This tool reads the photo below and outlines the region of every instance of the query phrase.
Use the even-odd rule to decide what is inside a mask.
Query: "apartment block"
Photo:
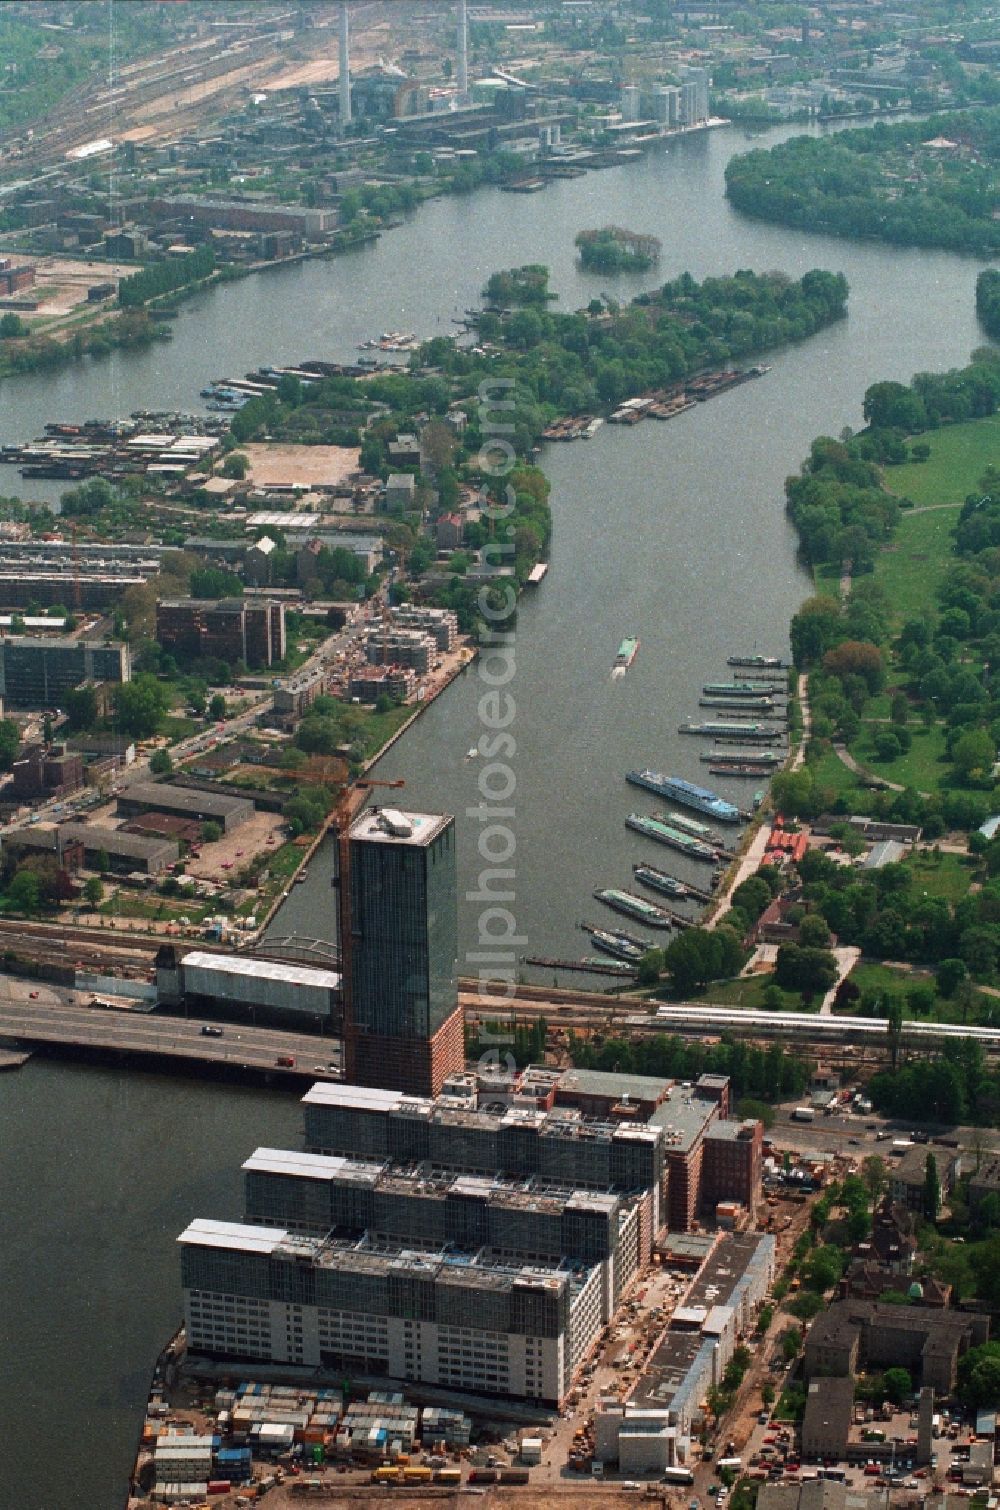
[[[157,604],[156,621],[157,640],[166,651],[183,657],[208,656],[231,662],[242,661],[249,669],[262,669],[283,661],[286,651],[285,605],[279,601],[237,598],[216,601],[195,599],[163,600]]]
[[[458,635],[457,615],[454,610],[407,605],[391,610],[391,623],[401,629],[421,631],[432,635],[438,651],[449,651],[454,648]]]
[[[55,709],[63,703],[67,693],[85,681],[123,683],[132,679],[128,645],[122,643],[80,639],[21,636],[0,637],[0,697],[6,707],[13,709]]]
[[[366,659],[371,666],[398,665],[410,668],[421,676],[429,672],[437,655],[437,644],[434,636],[424,630],[410,629],[380,630],[370,635],[365,642]]]
[[[950,1393],[956,1380],[958,1360],[971,1348],[989,1339],[989,1317],[978,1313],[907,1307],[844,1299],[833,1303],[813,1324],[807,1339],[805,1361],[807,1379],[820,1375],[845,1376],[872,1365],[905,1367],[924,1384],[943,1394]]]

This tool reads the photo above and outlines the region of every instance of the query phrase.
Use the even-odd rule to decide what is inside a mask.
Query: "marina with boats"
[[[654,813],[631,812],[624,820],[629,829],[695,862],[713,866],[709,882],[698,885],[643,859],[632,862],[634,884],[678,904],[710,905],[724,868],[736,853],[704,819],[731,825],[749,821],[764,799],[764,789],[755,792],[749,811],[708,788],[676,775],[645,767],[626,771],[626,781],[672,805]],[[704,682],[702,706],[732,708],[735,714],[756,713],[755,720],[737,717],[681,725],[681,731],[721,742],[698,757],[722,778],[766,780],[785,759],[784,749],[775,748],[784,741],[787,718],[786,667],[776,656],[730,656],[728,665],[746,668],[743,682],[738,668],[730,682]],[[606,906],[651,930],[694,927],[698,919],[629,889],[610,886],[597,888],[592,895]],[[643,952],[654,947],[654,941],[617,928],[581,923],[597,950],[614,958],[625,972],[634,969]],[[638,649],[638,637],[622,642],[614,670],[622,675]],[[527,961],[557,968],[586,969],[587,961]],[[750,748],[729,748],[730,740]]]

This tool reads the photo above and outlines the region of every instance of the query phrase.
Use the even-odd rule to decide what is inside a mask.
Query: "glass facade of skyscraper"
[[[451,816],[385,813],[369,809],[352,826],[350,864],[352,1001],[354,1021],[359,1031],[393,1037],[430,1039],[456,1009],[457,883],[454,822]]]

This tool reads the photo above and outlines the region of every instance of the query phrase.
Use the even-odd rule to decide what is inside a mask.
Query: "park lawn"
[[[922,968],[908,968],[861,960],[851,972],[849,978],[862,993],[875,992],[894,995],[902,1001],[904,1019],[949,1023],[960,1023],[967,1020],[959,1003],[936,994],[934,1007],[927,1016],[915,1014],[906,1001],[904,993],[917,986],[936,986],[933,972]],[[967,1016],[971,1025],[991,1025],[1000,1010],[1000,999],[978,991],[973,991]],[[834,1010],[857,1014],[861,1012],[860,1002]]]
[[[807,768],[813,779],[815,786],[831,791],[835,796],[851,793],[852,801],[863,802],[866,794],[855,774],[843,763],[831,748],[817,758],[808,758]],[[863,811],[863,807],[856,807],[854,811]]]
[[[948,852],[914,851],[904,862],[913,875],[913,891],[956,903],[968,894],[972,878],[971,868],[963,856]]]
[[[822,562],[815,565],[813,569],[813,575],[816,594],[839,599],[841,570],[839,563]]]
[[[963,503],[967,495],[977,489],[987,466],[1000,464],[1000,414],[948,426],[911,438],[930,445],[931,456],[926,463],[909,463],[883,469],[883,485],[898,496],[910,498],[917,507],[946,503]]]
[[[181,715],[170,714],[163,718],[159,731],[166,736],[170,744],[174,744],[189,738],[204,727],[202,722],[193,718]]]
[[[369,713],[357,736],[363,744],[367,760],[371,759],[405,722],[413,716],[416,710],[412,705],[402,705],[393,707],[383,714],[373,710]]]
[[[731,1006],[749,1010],[765,1010],[764,993],[773,982],[773,975],[770,971],[750,976],[710,983],[697,999],[707,1005]],[[818,1010],[821,998],[818,994],[808,1007],[804,1006],[800,992],[782,992],[783,1000],[777,1011]]]
[[[935,604],[938,586],[952,563],[952,533],[960,512],[957,506],[926,513],[904,513],[897,528],[893,541],[882,548],[875,560],[875,578],[885,591],[895,619],[900,623],[920,615],[927,606]]]
[[[860,737],[849,746],[852,755],[873,774],[890,782],[912,787],[921,792],[937,792],[940,788],[942,779],[952,772],[951,764],[946,759],[946,731],[943,725],[936,725],[928,730],[920,726],[911,726],[912,740],[911,750],[894,760],[885,762],[876,759],[872,742],[875,736],[884,729],[885,725],[864,725]]]

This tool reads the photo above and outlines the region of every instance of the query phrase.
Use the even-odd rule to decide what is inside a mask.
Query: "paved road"
[[[201,1021],[171,1018],[125,1010],[107,1010],[72,1004],[69,993],[42,987],[37,988],[37,1000],[31,1000],[28,983],[3,978],[0,1005],[0,1037],[16,1039],[26,1044],[60,1043],[113,1051],[160,1054],[179,1059],[246,1067],[259,1070],[277,1068],[278,1057],[293,1057],[295,1073],[330,1075],[329,1066],[340,1062],[338,1040],[241,1024],[225,1025],[221,1037],[202,1035]]]

